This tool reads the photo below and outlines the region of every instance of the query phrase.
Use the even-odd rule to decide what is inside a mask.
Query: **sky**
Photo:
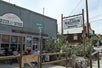
[[[61,31],[61,14],[65,15],[63,16],[65,17],[81,13],[83,8],[86,14],[85,5],[85,0],[3,0],[9,2],[16,5],[23,7],[38,13],[43,14],[43,7],[44,9],[44,15],[48,16],[52,18],[57,19],[58,29],[59,34]],[[94,32],[97,34],[102,34],[102,0],[88,0],[89,17],[89,21],[91,25],[91,28],[96,31]]]

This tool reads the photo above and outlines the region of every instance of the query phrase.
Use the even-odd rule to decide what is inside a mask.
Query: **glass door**
[[[32,43],[33,47],[33,50],[38,49],[40,49],[38,47],[39,43],[39,39],[35,37],[33,37],[33,45]]]

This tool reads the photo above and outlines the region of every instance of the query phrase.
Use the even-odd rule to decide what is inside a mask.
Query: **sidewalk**
[[[17,64],[11,64],[13,65],[7,64],[0,64],[0,68],[19,68],[19,65]],[[52,65],[43,65],[42,68],[66,68],[62,66]],[[25,67],[23,68],[31,68],[29,66],[25,64]],[[37,66],[33,68],[38,68],[38,66]]]
[[[19,68],[19,65],[16,63],[15,63],[11,65],[9,64],[0,64],[0,68]],[[47,65],[42,65],[42,68],[67,68],[63,66],[53,65],[45,64]],[[93,61],[92,63],[93,67],[94,68],[98,68],[97,61]],[[100,61],[100,68],[102,68],[102,58]],[[29,65],[25,64],[25,67],[23,68],[30,68]],[[33,67],[36,68],[38,68],[38,66]],[[70,68],[72,67],[67,67]],[[88,68],[90,68],[89,66]]]

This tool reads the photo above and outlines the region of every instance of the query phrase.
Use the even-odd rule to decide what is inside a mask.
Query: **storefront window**
[[[10,47],[11,49],[15,49],[20,51],[20,46],[22,42],[22,37],[23,39],[23,45],[25,45],[25,38],[20,36],[12,36],[11,39],[11,43]],[[24,47],[23,48],[24,50]]]
[[[6,43],[4,44],[9,44],[10,36],[8,35],[2,35],[2,40],[1,40],[3,44]]]
[[[9,39],[10,41],[10,36],[8,35],[2,35],[2,37],[0,37],[1,46],[1,50],[5,50],[5,48],[9,48],[9,41],[10,43]]]
[[[17,44],[11,44],[10,49],[11,49],[14,50],[12,49],[17,50]]]
[[[1,50],[5,50],[5,48],[9,48],[9,44],[1,44]]]
[[[17,36],[11,36],[11,43],[13,44],[17,44],[18,38]]]

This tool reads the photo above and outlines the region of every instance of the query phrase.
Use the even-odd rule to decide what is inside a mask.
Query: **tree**
[[[65,50],[64,47],[66,48],[67,43],[66,45],[66,39],[67,37],[63,35],[58,35],[58,38],[56,42],[56,52],[60,52],[60,50],[64,51]]]
[[[50,37],[51,38],[48,38],[47,42],[46,40],[46,45],[45,49],[47,52],[51,52],[51,53],[55,52],[55,47],[56,43],[55,45],[55,40]]]
[[[57,40],[55,40],[50,37],[46,42],[46,49],[45,47],[46,51],[51,52],[60,52],[61,49],[65,46],[66,46],[66,36],[60,35],[59,34]]]
[[[97,43],[98,39],[97,36],[93,35],[92,35],[88,38],[86,38],[86,42],[85,49],[87,58],[88,57],[91,55],[94,50],[93,46]]]

